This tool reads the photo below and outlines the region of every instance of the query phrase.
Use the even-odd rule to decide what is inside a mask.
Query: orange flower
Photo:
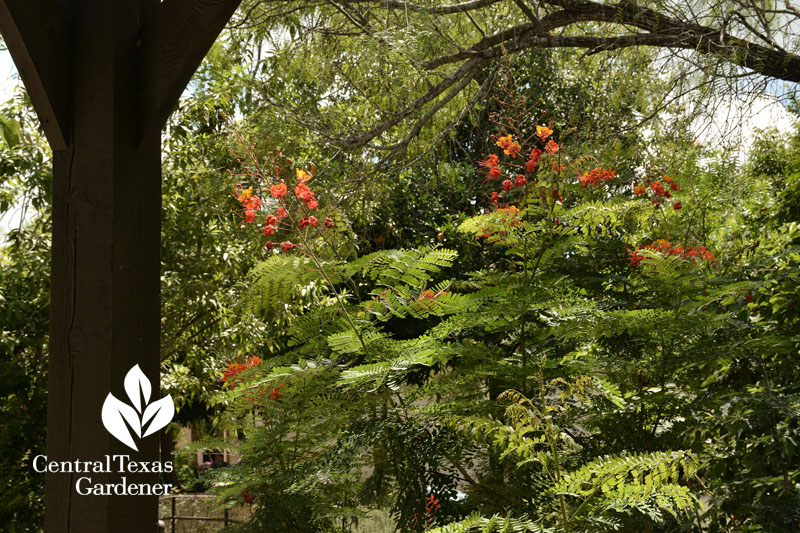
[[[495,167],[492,167],[489,173],[489,176],[496,180],[501,176],[501,172],[497,166],[493,166]]]
[[[640,185],[635,185],[633,189],[633,192],[635,196],[640,196],[646,194],[647,188],[644,184],[638,184]]]
[[[487,159],[486,161],[481,163],[485,166],[492,168],[496,167],[499,163],[499,157],[495,154],[491,154]]]
[[[300,169],[296,169],[296,174],[297,178],[300,183],[304,183],[307,181],[311,179],[312,175]]]
[[[243,206],[247,209],[256,210],[260,209],[262,202],[258,196],[254,195],[246,200]]]
[[[510,180],[507,179],[502,182],[502,188],[507,191],[512,189],[514,187],[514,183]]]
[[[607,181],[613,179],[616,175],[615,171],[599,168],[594,169],[585,173],[579,179],[584,189],[588,185],[597,186],[603,181]]]
[[[278,220],[282,219],[288,216],[288,212],[286,210],[283,206],[280,206],[277,211],[277,216]]]
[[[538,136],[540,137],[542,141],[544,141],[554,132],[549,127],[545,126],[541,126],[537,125],[536,130]]]
[[[546,144],[545,148],[545,152],[546,151],[551,154],[554,154],[558,152],[559,148],[558,144],[555,141],[551,140]]]
[[[517,141],[513,141],[508,147],[504,149],[504,153],[508,155],[511,155],[512,158],[515,158],[517,153],[521,151],[521,146]]]
[[[275,234],[275,229],[273,225],[268,225],[264,227],[263,232],[264,235],[271,235]]]
[[[511,155],[514,159],[516,155],[521,149],[521,145],[517,141],[513,140],[512,135],[508,135],[500,138],[496,143],[499,146],[503,148],[505,155]]]
[[[309,202],[314,196],[314,192],[310,190],[310,188],[306,185],[304,181],[302,181],[295,187],[295,193],[297,197],[305,202]]]
[[[513,137],[509,133],[509,135],[502,137],[501,136],[497,142],[496,140],[496,145],[504,149],[510,144],[511,144]]]
[[[282,180],[281,183],[277,185],[270,186],[270,192],[272,196],[279,199],[283,197],[287,192],[287,186]]]

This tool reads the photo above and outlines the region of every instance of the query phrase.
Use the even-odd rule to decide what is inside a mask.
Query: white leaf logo
[[[119,400],[109,393],[104,403],[101,415],[103,424],[109,433],[127,446],[137,451],[137,447],[130,430],[140,439],[149,436],[166,426],[172,419],[175,413],[173,401],[170,394],[148,405],[152,390],[150,382],[137,364],[131,368],[124,379],[124,387],[133,407]]]

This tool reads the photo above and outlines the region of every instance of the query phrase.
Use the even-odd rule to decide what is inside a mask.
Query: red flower
[[[551,140],[545,145],[545,151],[546,151],[551,154],[556,154],[559,150],[559,146],[555,141]]]
[[[516,178],[515,185],[521,187],[526,185],[527,184],[527,180],[525,179],[524,175],[520,174],[518,174]]]
[[[495,154],[491,154],[487,159],[486,161],[479,162],[480,165],[485,166],[491,168],[497,167],[499,163],[499,157]]]
[[[587,185],[597,186],[603,181],[607,181],[613,179],[617,174],[613,171],[600,168],[596,168],[583,174],[579,179],[583,188],[587,188]]]
[[[270,191],[273,197],[281,199],[285,195],[287,191],[287,186],[282,180],[281,183],[277,185],[270,186]]]
[[[749,291],[745,296],[745,300],[748,304],[749,303],[753,301],[753,296],[752,291]]]
[[[243,194],[240,198],[242,204],[246,209],[253,210],[257,210],[261,208],[262,202],[258,196],[252,195],[246,198]]]
[[[282,248],[284,252],[288,251],[294,248],[295,246],[295,244],[294,244],[289,241],[286,241],[282,243]]]
[[[244,219],[245,223],[253,223],[255,220],[256,215],[255,211],[248,209],[249,210],[245,210],[244,214],[245,218]]]
[[[333,220],[329,218],[325,217],[324,222],[325,227],[330,229],[331,228],[335,227],[335,224]]]
[[[433,515],[432,514],[441,508],[441,506],[438,499],[431,495],[426,500],[426,513]]]
[[[302,181],[295,187],[295,193],[297,197],[307,203],[314,197],[314,192],[306,185],[304,181]]]
[[[275,229],[273,225],[268,225],[264,227],[263,232],[264,235],[271,235],[275,234]]]
[[[313,198],[307,202],[307,207],[312,210],[317,208],[318,206],[318,202],[314,199]]]
[[[526,162],[526,171],[530,173],[532,173],[536,171],[538,165],[538,161],[531,159]]]
[[[277,402],[282,396],[279,391],[281,387],[285,386],[282,382],[281,384],[270,392],[270,397],[271,395],[272,400]]]
[[[557,188],[554,188],[551,194],[553,198],[558,200],[559,201],[563,201],[563,198],[560,192]]]
[[[309,226],[317,227],[318,221],[316,217],[310,216],[311,217],[306,217],[300,220],[300,228],[301,230]]]
[[[543,151],[537,148],[536,148],[531,151],[531,152],[529,157],[531,161],[538,162],[541,157]]]
[[[272,225],[274,226],[278,221],[278,219],[273,215],[269,215],[266,219],[266,224],[268,225]]]
[[[648,258],[638,254],[638,250],[645,249],[660,253],[666,256],[676,256],[695,260],[699,258],[712,263],[716,262],[713,254],[704,245],[696,248],[690,247],[684,249],[682,245],[672,246],[668,240],[664,239],[660,239],[648,245],[643,247],[638,246],[633,252],[629,252],[632,265],[637,267],[641,261]]]
[[[279,220],[284,218],[288,216],[288,212],[286,210],[283,206],[280,206],[277,211],[277,217]]]
[[[501,176],[501,172],[499,168],[497,166],[493,166],[495,167],[492,167],[489,173],[489,176],[496,180]]]
[[[657,181],[650,184],[650,187],[653,191],[657,197],[664,196],[666,196],[668,193],[660,181]]]
[[[680,201],[676,201],[672,203],[672,206],[674,210],[678,210],[682,209],[682,202]]]
[[[514,186],[513,182],[512,181],[507,179],[502,182],[502,188],[507,191],[512,189]]]
[[[245,490],[242,495],[243,499],[243,501],[247,504],[252,504],[253,502],[253,498],[251,494],[248,490]]]
[[[673,181],[672,180],[669,184],[670,188],[674,191],[678,191],[679,189],[679,187],[677,183]]]
[[[638,197],[639,196],[646,194],[647,189],[645,185],[641,184],[634,186],[633,191],[634,195]]]
[[[265,244],[266,249],[271,250],[274,244],[272,241],[267,241]]]
[[[497,202],[499,198],[499,194],[496,192],[492,192],[491,194],[490,201],[494,203],[495,202]]]

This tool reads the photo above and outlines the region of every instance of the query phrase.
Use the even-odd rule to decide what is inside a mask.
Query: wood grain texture
[[[47,138],[53,149],[65,150],[70,130],[70,104],[69,45],[68,16],[58,5],[56,0],[0,0],[0,29],[13,60],[30,96]]]
[[[143,63],[140,107],[144,115],[140,134],[142,139],[162,129],[183,91],[215,40],[239,5],[242,0],[165,0],[159,7],[153,18],[147,24],[142,35]]]

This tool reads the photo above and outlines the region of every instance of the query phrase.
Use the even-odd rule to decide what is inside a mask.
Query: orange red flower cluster
[[[434,495],[430,495],[426,500],[426,514],[433,515],[436,511],[442,509],[438,499]]]
[[[258,170],[246,167],[243,175],[273,184],[265,188],[273,199],[277,200],[277,207],[274,213],[266,214],[262,212],[264,201],[256,195],[252,186],[245,189],[240,185],[235,186],[234,193],[241,206],[243,224],[255,224],[259,218],[264,222],[262,229],[263,236],[272,237],[281,232],[306,231],[310,228],[317,228],[320,220],[310,213],[319,207],[314,191],[307,185],[315,170],[313,167],[308,171],[300,169],[295,169],[296,183],[293,190],[297,201],[293,200],[289,194],[290,188],[285,178],[277,182],[284,168],[277,158],[280,151],[270,152],[275,155],[274,176],[265,176],[262,167],[272,170],[273,166],[256,164]],[[268,240],[265,244],[266,249],[271,250],[275,248],[284,252],[294,249],[298,244],[287,239],[282,242],[275,242]],[[331,218],[324,218],[324,228],[330,229],[336,226]],[[256,156],[252,153],[243,150],[244,155],[251,158]],[[286,158],[286,164],[292,161]]]
[[[616,172],[606,169],[596,168],[585,173],[578,178],[583,188],[585,188],[589,185],[596,186],[605,181],[611,180],[616,176]]]
[[[245,222],[250,223],[254,222],[256,217],[256,212],[262,207],[262,200],[257,195],[253,194],[252,188],[241,190],[238,188],[235,192],[237,199],[240,203],[243,209]]]
[[[672,192],[678,192],[680,188],[675,179],[670,176],[665,174],[661,180],[653,181],[647,179],[645,183],[633,184],[633,192],[635,197],[649,197],[652,205],[659,206],[667,199],[672,199]],[[672,206],[674,210],[679,210],[683,207],[682,202],[678,201],[673,201]]]
[[[279,391],[284,385],[285,384],[281,383],[277,387],[270,392],[271,399],[276,402],[279,401],[282,396]]]
[[[223,383],[227,383],[230,389],[233,389],[241,383],[241,379],[235,379],[239,374],[248,369],[261,364],[262,360],[256,356],[251,356],[247,362],[233,362],[229,364],[224,372],[222,380]]]
[[[668,240],[664,239],[660,239],[646,246],[637,246],[633,251],[629,251],[630,261],[633,267],[638,266],[644,260],[649,258],[638,253],[643,250],[647,250],[660,253],[665,256],[677,256],[686,259],[696,260],[701,259],[711,263],[716,263],[714,254],[708,250],[705,246],[695,247],[687,247],[685,250],[682,245],[672,246]]]

